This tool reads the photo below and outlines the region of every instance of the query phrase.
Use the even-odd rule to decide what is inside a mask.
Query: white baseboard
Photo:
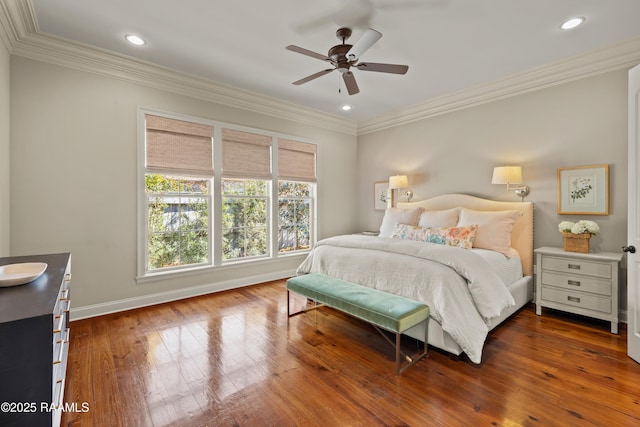
[[[291,270],[230,280],[228,281],[212,283],[199,286],[165,292],[158,293],[104,303],[78,307],[72,307],[70,311],[70,320],[72,321],[114,313],[178,300],[211,293],[248,286],[275,280],[278,280],[295,276],[295,270]]]

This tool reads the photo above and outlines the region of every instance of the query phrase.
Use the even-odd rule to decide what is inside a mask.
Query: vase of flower
[[[590,241],[591,237],[599,232],[599,226],[593,221],[582,220],[575,223],[568,221],[564,221],[559,224],[559,230],[562,234],[564,238],[564,250],[569,252],[590,253]]]

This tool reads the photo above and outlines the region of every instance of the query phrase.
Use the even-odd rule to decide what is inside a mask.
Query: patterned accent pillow
[[[422,241],[427,241],[428,231],[431,229],[422,227],[405,224],[396,224],[393,230],[391,237],[400,239]]]
[[[392,238],[421,241],[432,243],[464,248],[465,249],[471,249],[479,226],[475,225],[460,227],[447,227],[433,228],[414,226],[403,224],[397,224],[393,230]]]

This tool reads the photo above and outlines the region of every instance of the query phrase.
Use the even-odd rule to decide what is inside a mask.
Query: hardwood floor
[[[431,349],[428,356],[399,376],[394,375],[394,350],[370,325],[326,308],[287,319],[284,280],[71,323],[71,339],[65,402],[76,402],[80,411],[63,413],[62,426],[448,426],[456,425],[531,426],[640,426],[640,366],[626,355],[626,328],[622,325],[620,336],[609,334],[609,324],[547,310],[539,318],[530,304],[489,336],[480,366],[463,357],[456,361],[444,353]],[[404,345],[414,347],[418,344],[409,338]]]

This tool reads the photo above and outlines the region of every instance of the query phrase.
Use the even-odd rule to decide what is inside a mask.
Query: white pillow
[[[454,227],[457,225],[459,217],[459,212],[460,208],[456,207],[448,210],[434,210],[430,211],[426,210],[421,213],[418,224],[420,227],[443,228]]]
[[[478,228],[473,247],[493,250],[502,253],[508,257],[511,253],[511,234],[514,222],[522,215],[522,212],[516,210],[496,211],[477,211],[461,208],[458,226],[464,226],[477,224]]]
[[[384,237],[391,238],[396,224],[405,224],[415,226],[418,224],[419,216],[423,209],[421,208],[404,209],[398,208],[387,208],[380,228],[379,237]]]

